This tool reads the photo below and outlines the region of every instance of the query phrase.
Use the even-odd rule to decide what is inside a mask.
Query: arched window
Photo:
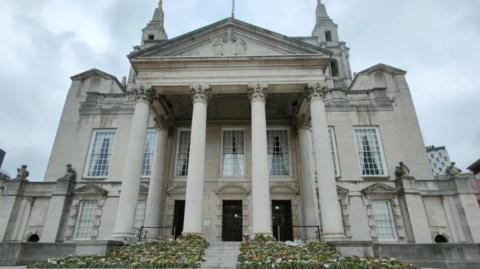
[[[39,235],[35,234],[30,235],[27,239],[27,242],[31,242],[35,243],[39,242],[40,238]]]
[[[435,242],[438,243],[448,243],[448,238],[445,236],[441,234],[437,235],[436,235],[434,239]]]
[[[331,73],[333,77],[338,77],[339,75],[339,70],[338,63],[335,59],[331,59],[330,64],[331,69]]]

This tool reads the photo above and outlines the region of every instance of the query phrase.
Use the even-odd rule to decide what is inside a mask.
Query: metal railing
[[[135,228],[136,232],[136,237],[138,241],[145,241],[153,239],[166,240],[175,240],[176,228],[177,227],[156,227],[142,226],[139,228]],[[148,235],[149,230],[157,230],[157,231],[154,236],[149,236],[149,233]]]
[[[290,226],[292,227],[292,231],[293,241],[298,240],[306,242],[306,241],[310,241],[314,238],[320,242],[321,240],[321,233],[320,226],[316,225],[307,225],[305,226]],[[277,241],[280,241],[282,237],[282,227],[281,225],[277,225],[273,227],[277,233]]]

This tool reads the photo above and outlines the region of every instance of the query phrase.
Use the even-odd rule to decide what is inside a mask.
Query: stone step
[[[221,269],[219,268],[231,269],[236,268],[237,259],[240,252],[239,250],[240,246],[240,242],[212,242],[206,250],[205,257],[206,261],[203,263],[201,268],[212,268]]]

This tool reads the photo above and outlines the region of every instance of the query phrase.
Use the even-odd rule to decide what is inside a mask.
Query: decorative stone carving
[[[158,129],[163,129],[167,130],[172,127],[174,126],[174,119],[171,117],[158,115],[154,117],[155,127]]]
[[[210,98],[210,85],[206,84],[193,84],[192,86],[191,84],[192,98],[193,102],[203,102],[208,103],[208,102]]]
[[[156,92],[150,87],[150,88],[145,89],[144,86],[141,86],[139,90],[135,89],[134,91],[135,97],[135,101],[138,102],[147,102],[152,103],[153,101],[157,96]]]
[[[305,93],[307,100],[311,101],[321,99],[319,100],[324,100],[329,91],[327,81],[325,80],[321,80],[323,81],[312,82],[307,84]]]
[[[62,179],[74,181],[76,180],[77,175],[76,171],[73,168],[72,164],[67,164],[66,167],[66,173],[64,177],[60,179]]]
[[[410,171],[408,167],[402,162],[400,162],[398,166],[397,166],[395,171],[395,175],[397,179],[403,178],[409,176]]]
[[[241,56],[246,55],[247,51],[247,43],[243,39],[234,34],[230,32],[219,37],[212,41],[212,46],[215,56]]]
[[[462,170],[456,167],[456,163],[454,162],[453,162],[446,168],[445,173],[445,175],[448,177],[454,177],[460,175],[462,172]]]
[[[302,114],[301,116],[297,117],[297,118],[294,123],[294,126],[298,129],[310,129],[311,127],[311,122],[310,117],[306,114]]]
[[[250,101],[253,102],[257,101],[261,101],[265,102],[267,93],[268,85],[269,84],[263,83],[253,83],[249,85],[248,84],[248,89]]]
[[[17,175],[15,179],[16,180],[27,180],[27,179],[29,175],[29,171],[27,170],[28,166],[26,165],[22,165],[20,169],[19,167],[17,170]]]

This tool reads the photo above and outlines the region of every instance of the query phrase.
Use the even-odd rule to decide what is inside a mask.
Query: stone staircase
[[[205,253],[205,257],[206,261],[203,263],[201,268],[223,268],[228,269],[226,268],[232,269],[236,268],[237,259],[240,252],[239,247],[240,249],[240,242],[211,242]]]

